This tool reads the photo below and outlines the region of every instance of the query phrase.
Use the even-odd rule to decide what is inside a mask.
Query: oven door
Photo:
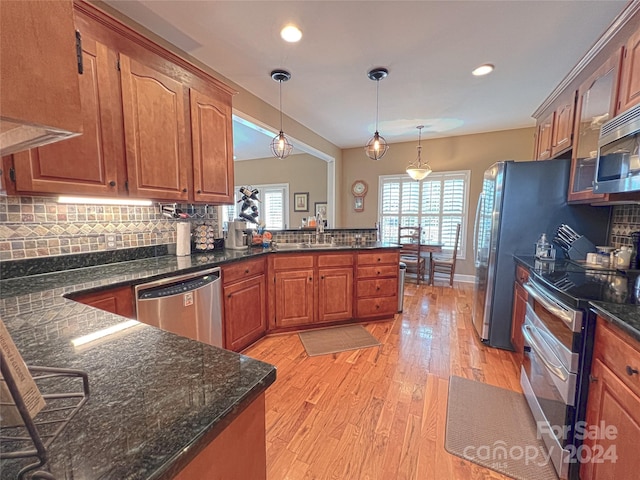
[[[564,355],[557,355],[566,348],[555,338],[537,317],[532,307],[528,305],[523,331],[525,346],[521,376],[521,385],[530,408],[537,423],[538,433],[545,443],[555,468],[562,479],[567,478],[571,453],[571,447],[575,417],[575,402],[577,375],[571,371],[570,366],[560,358]]]

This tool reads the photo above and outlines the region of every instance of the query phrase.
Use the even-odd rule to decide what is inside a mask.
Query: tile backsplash
[[[617,247],[628,245],[633,246],[631,235],[633,232],[640,231],[640,205],[632,204],[634,205],[618,205],[613,208],[613,212],[611,229],[609,233],[609,245]]]
[[[53,197],[32,197],[0,196],[0,260],[12,260],[82,253],[106,251],[105,234],[116,234],[116,249],[162,245],[175,243],[177,221],[163,216],[157,203],[149,207],[78,204],[58,204]],[[217,208],[203,205],[178,205],[178,207],[192,216],[188,221],[194,224],[206,223],[218,228]]]

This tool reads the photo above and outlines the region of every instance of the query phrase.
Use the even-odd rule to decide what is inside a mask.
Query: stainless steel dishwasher
[[[222,330],[222,296],[220,268],[213,268],[184,275],[162,279],[157,281],[135,286],[136,298],[137,320],[146,324],[158,327],[164,330],[218,347],[223,347]]]

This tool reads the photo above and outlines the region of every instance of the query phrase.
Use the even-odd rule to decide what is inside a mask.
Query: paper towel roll
[[[190,226],[190,222],[178,222],[177,225],[176,248],[176,256],[185,256],[190,255],[191,237]]]

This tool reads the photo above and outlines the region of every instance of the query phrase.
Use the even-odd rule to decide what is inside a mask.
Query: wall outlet
[[[114,233],[110,234],[104,234],[105,249],[108,250],[112,250],[116,249],[116,235],[117,234]]]

